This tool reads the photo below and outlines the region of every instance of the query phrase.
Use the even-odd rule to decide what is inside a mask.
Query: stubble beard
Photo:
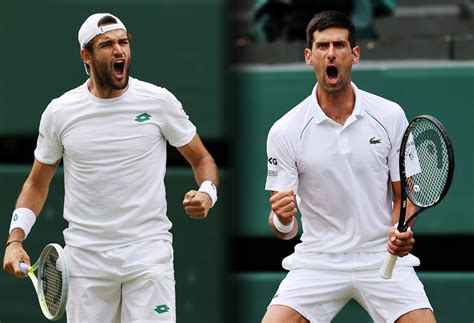
[[[109,88],[113,90],[121,90],[125,89],[128,85],[129,79],[129,73],[131,65],[130,59],[127,60],[124,82],[119,83],[114,81],[113,76],[113,72],[107,63],[100,62],[94,60],[94,70],[95,80],[100,87],[105,88]]]
[[[336,96],[340,94],[344,93],[345,90],[347,86],[350,82],[348,77],[341,77],[341,78],[338,84],[334,85],[327,84],[324,79],[323,77],[323,79],[318,86],[321,85],[321,86],[325,92],[332,96]]]

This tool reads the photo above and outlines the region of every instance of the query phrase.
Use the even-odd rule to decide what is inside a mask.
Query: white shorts
[[[307,269],[292,269],[281,283],[270,305],[284,305],[294,309],[312,323],[326,323],[332,320],[351,298],[355,300],[369,313],[374,322],[388,322],[393,323],[398,317],[412,310],[424,308],[432,308],[421,283],[412,267],[396,267],[392,278],[388,280],[381,278],[377,270],[360,270],[354,271]]]
[[[123,247],[99,253],[66,246],[65,251],[70,274],[69,293],[67,307],[67,321],[73,323],[134,322],[161,322],[172,323],[176,322],[175,301],[175,285],[173,265],[173,250],[170,241],[156,240],[154,241],[146,241]]]

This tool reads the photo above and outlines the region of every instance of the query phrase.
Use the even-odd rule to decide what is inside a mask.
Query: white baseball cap
[[[95,37],[98,35],[100,35],[112,30],[120,29],[127,30],[124,25],[120,20],[120,19],[113,15],[109,13],[97,13],[88,17],[84,22],[79,30],[78,35],[78,40],[80,44],[81,48],[82,48]],[[101,27],[98,26],[99,21],[106,16],[110,16],[114,18],[117,22],[112,24],[105,25]]]

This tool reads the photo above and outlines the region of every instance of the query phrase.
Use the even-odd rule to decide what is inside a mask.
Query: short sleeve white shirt
[[[65,188],[64,217],[70,224],[64,233],[66,244],[74,247],[98,251],[102,251],[126,245],[133,242],[157,239],[171,240],[171,223],[167,217],[164,181],[166,162],[166,142],[177,147],[185,145],[191,141],[196,132],[196,128],[189,120],[180,102],[165,89],[130,77],[128,90],[120,97],[109,99],[100,99],[92,95],[88,89],[87,82],[52,101],[44,112],[41,119],[35,158],[42,163],[52,164],[63,158]]]
[[[293,189],[297,194],[298,207],[301,214],[302,228],[301,242],[295,248],[295,253],[284,260],[283,264],[286,269],[315,267],[322,268],[339,268],[339,264],[331,262],[334,258],[325,257],[329,254],[344,253],[377,253],[386,251],[387,235],[388,229],[391,225],[392,197],[391,181],[399,181],[398,153],[403,133],[408,123],[404,113],[400,106],[393,102],[361,90],[352,84],[356,100],[352,114],[342,126],[326,116],[316,100],[317,84],[309,96],[275,123],[269,133],[267,142],[268,166],[266,189],[272,191],[279,191]]]

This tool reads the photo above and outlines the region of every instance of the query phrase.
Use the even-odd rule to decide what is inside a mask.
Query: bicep
[[[212,158],[202,142],[198,134],[196,133],[191,141],[187,144],[183,146],[176,148],[185,158],[192,166],[198,165],[202,159],[207,158]]]
[[[270,133],[267,143],[267,169],[266,190],[273,191],[280,191],[290,189],[296,191],[298,184],[298,171],[296,161],[296,155],[295,150],[292,144],[288,142],[287,138],[278,134],[275,136]]]
[[[35,159],[30,173],[27,180],[29,184],[39,188],[48,188],[57,168],[59,161],[54,164],[46,164],[42,163]]]

